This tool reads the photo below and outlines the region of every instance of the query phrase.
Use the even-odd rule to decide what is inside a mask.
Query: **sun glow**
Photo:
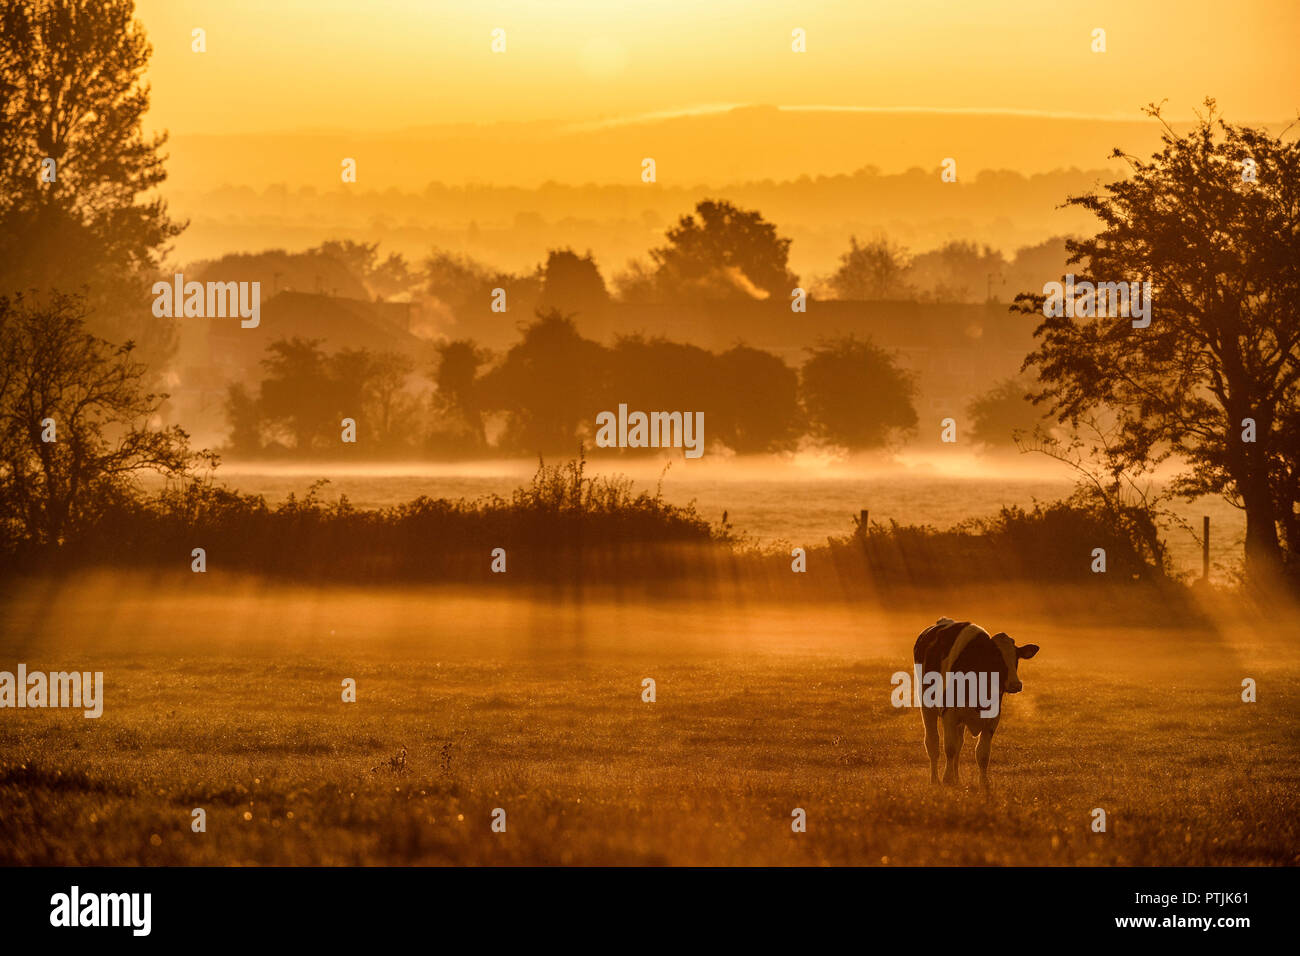
[[[1157,90],[1181,117],[1210,94],[1232,115],[1271,120],[1291,117],[1300,68],[1290,44],[1300,32],[1300,5],[1265,1],[1240,3],[1210,31],[1203,28],[1213,4],[1166,0],[1136,5],[1118,0],[1089,4],[1085,13],[1015,0],[956,4],[927,0],[905,4],[820,2],[791,5],[734,1],[613,3],[579,0],[545,3],[480,3],[452,9],[418,0],[306,0],[269,4],[256,0],[186,3],[169,0],[139,0],[137,10],[153,44],[154,123],[178,132],[403,128],[441,122],[476,123],[546,119],[593,120],[693,108],[705,103],[823,104],[831,108],[893,108],[1042,111],[1130,117],[1147,98],[1133,91]],[[1106,28],[1109,43],[1104,56],[1089,51],[1090,32]],[[190,51],[193,28],[206,29],[209,49],[201,56]],[[793,29],[807,31],[807,53],[791,53]],[[505,30],[505,53],[492,53],[491,31]]]

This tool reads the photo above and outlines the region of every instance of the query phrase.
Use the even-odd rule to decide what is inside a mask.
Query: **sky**
[[[137,0],[137,15],[153,41],[151,126],[177,135],[336,130],[400,130],[447,123],[562,121],[615,124],[649,116],[686,114],[734,105],[981,111],[1134,119],[1145,102],[1167,98],[1170,117],[1187,119],[1207,94],[1234,120],[1291,120],[1300,108],[1299,3],[1294,0],[1121,0],[1117,2],[808,0],[782,3],[747,0],[569,0],[455,3],[418,0]],[[792,30],[806,30],[806,53],[791,52]],[[191,51],[193,29],[206,30],[206,53]],[[492,30],[505,30],[505,53],[492,53]],[[1091,52],[1095,28],[1105,29],[1106,52]]]

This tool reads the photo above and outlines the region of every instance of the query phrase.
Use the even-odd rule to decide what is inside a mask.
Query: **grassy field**
[[[107,689],[102,719],[59,710],[0,710],[0,864],[1294,864],[1300,861],[1296,795],[1300,787],[1300,621],[1230,616],[1196,627],[1114,626],[1106,616],[1066,621],[969,598],[965,606],[883,612],[860,606],[590,598],[577,602],[501,592],[345,590],[82,579],[76,584],[13,585],[0,604],[0,668],[103,670]],[[940,613],[968,616],[1043,649],[1020,669],[1026,692],[1009,699],[993,750],[992,793],[930,786],[918,714],[890,706],[890,674],[910,667],[911,642]],[[1242,677],[1258,681],[1259,703],[1240,702]],[[964,785],[974,783],[973,740],[962,757]],[[1107,833],[1091,832],[1092,809],[1107,810]],[[357,703],[340,700],[344,677],[357,680]],[[207,832],[191,832],[191,810],[207,811]],[[492,810],[506,809],[507,832],[491,832]],[[807,833],[790,830],[795,807],[807,812]],[[640,700],[645,677],[657,681],[657,702]],[[389,763],[405,747],[405,768]]]

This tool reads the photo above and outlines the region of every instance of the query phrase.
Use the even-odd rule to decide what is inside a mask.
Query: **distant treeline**
[[[540,467],[534,480],[511,495],[467,501],[425,498],[378,510],[355,510],[346,499],[323,502],[318,489],[278,504],[222,487],[208,478],[218,456],[193,449],[183,428],[158,426],[156,416],[165,397],[148,389],[148,367],[134,359],[132,345],[114,346],[85,330],[86,298],[59,294],[49,297],[0,299],[0,566],[6,572],[99,565],[170,567],[363,580],[474,580],[493,574],[488,557],[502,548],[509,573],[526,580],[613,584],[660,578],[699,582],[766,575],[791,559],[781,548],[753,548],[725,522],[712,525],[693,508],[670,505],[660,492],[636,492],[627,478],[587,477],[582,457],[561,467]],[[1166,564],[1157,528],[1143,507],[1127,507],[1097,488],[1071,501],[936,533],[932,529],[858,528],[856,545],[829,542],[824,556],[857,582],[935,583],[1022,574],[1031,578],[1080,577],[1079,559],[1095,546],[1108,549],[1111,578],[1160,579]],[[653,391],[680,380],[700,389],[731,362],[772,374],[772,357],[738,350],[730,359],[678,344],[629,339],[609,348],[579,337],[568,319],[552,313],[530,326],[517,347],[482,380],[472,374],[440,392],[470,399],[516,388],[521,400],[506,422],[527,440],[560,439],[543,429],[577,419],[540,417],[524,397],[565,395],[557,413],[578,414],[593,369],[646,388],[627,397],[671,406],[680,393]],[[821,427],[861,428],[864,417],[838,405],[828,385],[876,388],[892,368],[882,353],[852,339],[815,350],[798,375],[785,368],[785,387]],[[368,355],[323,356],[309,344],[285,343],[274,360],[308,357],[307,370],[360,387],[350,374]],[[268,393],[285,402],[313,384],[273,377]],[[148,492],[138,480],[147,471],[168,479],[162,491]],[[867,354],[880,363],[877,375],[855,378]],[[542,388],[530,375],[561,378],[566,388]],[[694,374],[665,378],[661,361]],[[450,376],[455,368],[443,362],[438,373]],[[724,381],[716,396],[735,386]],[[302,434],[315,437],[309,421]]]
[[[569,248],[554,248],[534,269],[514,273],[461,254],[436,249],[417,264],[394,252],[382,257],[378,244],[335,239],[298,254],[280,250],[234,254],[188,266],[185,270],[206,278],[260,280],[265,291],[327,292],[347,297],[423,302],[436,318],[434,331],[448,331],[489,315],[497,289],[506,294],[511,311],[531,314],[537,309],[558,309],[587,316],[600,315],[613,303],[659,304],[740,299],[790,300],[795,288],[821,299],[959,302],[1011,301],[1016,294],[1061,276],[1067,257],[1063,236],[1021,248],[1010,258],[992,247],[965,240],[951,240],[936,249],[916,254],[884,235],[851,236],[835,270],[825,275],[799,277],[788,268],[791,241],[760,213],[719,200],[704,199],[665,232],[665,243],[607,276],[590,252],[581,255]]]
[[[711,524],[693,508],[669,504],[660,492],[637,492],[625,477],[587,477],[583,457],[560,467],[540,466],[534,480],[511,495],[470,501],[425,498],[379,510],[356,510],[345,498],[324,502],[317,487],[279,504],[220,486],[208,478],[218,456],[192,449],[184,429],[155,424],[164,397],[148,390],[149,369],[134,359],[131,345],[114,346],[85,331],[85,297],[56,295],[48,299],[0,299],[0,565],[5,573],[97,566],[187,569],[183,573],[247,572],[303,578],[423,581],[500,580],[491,565],[500,560],[512,580],[615,586],[670,579],[690,586],[725,582],[796,587],[802,578],[785,547],[754,547],[726,523]],[[990,580],[1087,580],[1079,562],[1096,547],[1107,549],[1110,581],[1164,581],[1166,564],[1163,545],[1149,509],[1118,501],[1101,486],[1083,484],[1073,499],[1029,511],[1011,510],[940,533],[928,528],[860,527],[840,541],[806,544],[805,559],[836,568],[816,586],[855,595],[873,589]],[[528,328],[519,347],[495,369],[519,369],[513,383],[526,396],[555,394],[529,380],[530,374],[566,375],[576,388],[590,369],[659,353],[684,366],[698,361],[697,387],[725,366],[725,358],[678,345],[633,339],[610,349],[580,338],[564,317],[550,314]],[[818,407],[819,389],[862,367],[864,343],[848,340],[814,352],[797,377],[787,369],[786,385],[805,384],[804,402],[818,422],[833,423],[836,406]],[[355,369],[365,356],[332,356],[311,367],[323,376]],[[653,363],[622,372],[622,380],[662,386]],[[547,419],[529,416],[521,404],[511,425],[535,437]],[[278,379],[270,391],[282,400],[306,386],[291,379]],[[146,471],[166,477],[164,490],[149,493],[137,480]],[[535,359],[554,353],[580,363],[576,368],[540,366]],[[277,355],[315,354],[311,345],[287,343]],[[840,427],[860,427],[861,416],[850,416]]]
[[[855,450],[881,447],[915,428],[914,381],[891,355],[863,338],[843,337],[813,346],[798,371],[771,353],[741,345],[718,354],[693,345],[637,335],[620,336],[609,346],[581,336],[571,319],[552,310],[522,329],[519,341],[495,361],[469,339],[439,343],[428,366],[420,371],[431,388],[407,388],[416,363],[399,353],[351,349],[328,352],[318,340],[278,340],[268,347],[261,380],[255,386],[231,385],[226,404],[231,431],[227,451],[234,456],[399,456],[563,453],[592,442],[597,414],[625,404],[633,411],[703,412],[705,448],[743,453],[783,452],[807,440]],[[355,422],[356,444],[342,442],[344,418]]]
[[[532,188],[513,188],[486,181],[466,186],[432,183],[425,190],[378,190],[355,184],[327,191],[294,183],[294,178],[256,190],[246,187],[169,191],[178,209],[189,215],[191,224],[176,246],[188,260],[217,257],[231,250],[230,235],[247,236],[241,249],[303,248],[304,223],[333,223],[332,235],[383,241],[384,249],[402,252],[417,265],[428,248],[451,249],[515,274],[528,273],[546,248],[595,249],[603,271],[612,278],[631,259],[646,255],[646,237],[664,231],[702,196],[696,182],[719,182],[707,195],[747,209],[760,209],[792,239],[797,269],[806,282],[833,271],[851,233],[865,239],[884,234],[922,254],[956,238],[972,238],[1001,250],[1011,263],[1016,250],[1055,233],[1082,233],[1092,224],[1088,215],[1058,208],[1063,196],[1081,193],[1116,176],[1113,169],[1062,169],[1031,177],[1008,171],[962,172],[960,184],[942,183],[937,169],[887,175],[866,167],[848,175],[792,177],[784,181],[737,183],[723,179],[620,185],[581,185],[560,181]],[[313,276],[308,273],[298,291],[313,291]],[[986,279],[981,275],[971,293],[983,295]],[[994,288],[998,294],[1014,294],[1009,274],[1006,290]]]

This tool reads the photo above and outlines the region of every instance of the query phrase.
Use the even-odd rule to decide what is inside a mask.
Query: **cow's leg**
[[[981,734],[976,749],[976,757],[980,775],[981,785],[986,794],[989,788],[988,775],[988,768],[991,750],[991,744],[994,733],[994,728],[985,728]]]
[[[933,785],[939,782],[938,769],[938,762],[940,754],[939,723],[939,711],[935,708],[928,708],[922,707],[922,713],[924,728],[924,743],[930,762],[930,780]]]
[[[958,761],[963,743],[963,728],[957,721],[957,713],[955,709],[950,709],[943,714],[944,746],[946,758],[946,765],[943,780],[943,784],[957,785],[959,781]]]

